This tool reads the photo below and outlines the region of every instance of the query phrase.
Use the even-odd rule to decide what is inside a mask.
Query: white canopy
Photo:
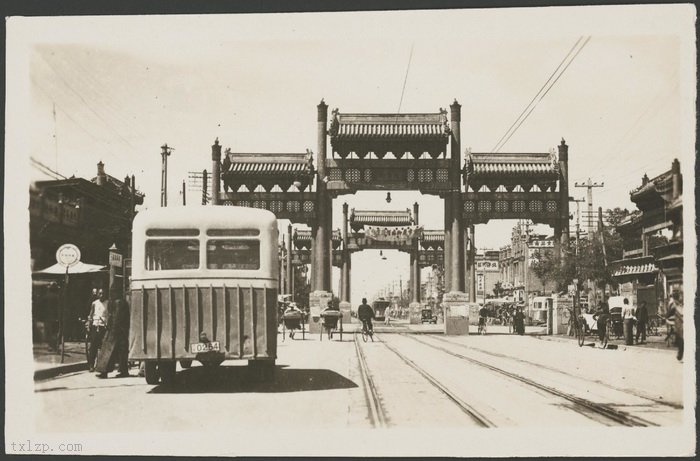
[[[106,266],[96,265],[79,262],[68,269],[68,274],[79,274],[97,272],[105,270]],[[66,267],[58,263],[57,263],[47,268],[34,273],[41,274],[66,274]]]

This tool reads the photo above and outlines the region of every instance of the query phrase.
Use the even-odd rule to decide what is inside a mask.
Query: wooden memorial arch
[[[559,251],[565,255],[569,234],[568,147],[562,138],[557,152],[537,153],[474,153],[467,151],[462,164],[461,131],[461,107],[455,100],[448,110],[441,109],[433,113],[407,114],[346,114],[333,109],[329,124],[328,107],[323,100],[317,107],[317,144],[315,164],[312,152],[276,154],[225,152],[223,160],[218,139],[212,147],[213,174],[212,191],[214,204],[246,206],[271,210],[279,218],[310,226],[311,230],[288,230],[288,244],[293,257],[287,259],[289,277],[292,262],[311,265],[311,288],[314,293],[331,293],[331,269],[333,265],[341,268],[340,300],[349,311],[351,254],[366,248],[397,249],[411,254],[412,305],[420,303],[420,267],[444,263],[446,302],[475,302],[474,225],[494,219],[527,219],[552,226]],[[354,209],[349,215],[346,203],[343,207],[343,230],[332,231],[332,200],[346,193],[377,191],[411,190],[441,197],[444,203],[444,229],[424,230],[417,238],[399,243],[366,238],[366,226],[418,226],[418,209],[393,212]]]

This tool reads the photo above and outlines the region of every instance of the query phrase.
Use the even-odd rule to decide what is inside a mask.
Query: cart
[[[422,309],[421,314],[421,323],[426,323],[436,324],[437,322],[437,317],[433,315],[432,309]]]
[[[341,311],[331,310],[326,310],[320,314],[322,321],[322,328],[320,334],[320,340],[322,341],[324,329],[326,332],[329,340],[331,340],[334,332],[339,332],[340,336],[340,340],[342,341],[343,326],[342,315]]]
[[[289,336],[291,339],[295,339],[294,336],[296,330],[301,330],[302,334],[302,340],[306,339],[305,338],[305,326],[304,317],[301,312],[289,312],[282,315],[282,341],[284,342],[286,338],[286,332],[288,329],[290,333]]]

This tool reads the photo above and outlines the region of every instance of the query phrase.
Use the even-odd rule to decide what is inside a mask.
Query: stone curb
[[[63,374],[87,370],[88,366],[87,361],[82,361],[84,362],[80,362],[69,364],[64,364],[35,371],[34,376],[34,380],[37,381],[51,379]]]
[[[677,351],[675,348],[670,348],[666,349],[647,347],[634,346],[630,346],[622,344],[615,344],[617,350],[624,351],[628,351],[640,353],[645,353],[650,352],[664,354],[671,354],[675,355]],[[555,336],[532,335],[530,336],[538,340],[553,341],[567,343],[574,343],[576,342],[572,339],[559,338]]]

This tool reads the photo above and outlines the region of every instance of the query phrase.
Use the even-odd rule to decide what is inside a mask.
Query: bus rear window
[[[207,269],[244,270],[256,270],[260,268],[260,242],[257,240],[249,239],[244,240],[218,239],[207,241]]]
[[[146,243],[146,248],[145,269],[150,271],[169,270],[180,270],[195,269],[199,268],[199,241],[186,239],[165,239],[161,240],[153,239],[149,239]]]

